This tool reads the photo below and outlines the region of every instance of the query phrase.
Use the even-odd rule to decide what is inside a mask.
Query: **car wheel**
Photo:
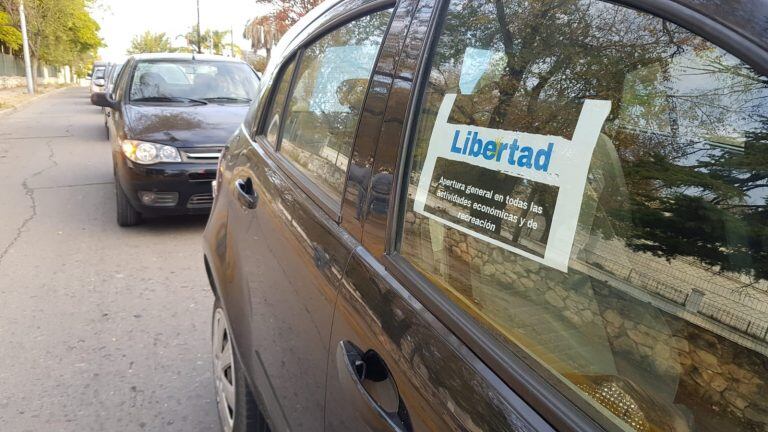
[[[117,216],[117,222],[119,226],[126,227],[138,225],[142,221],[141,213],[134,209],[118,180],[115,181]]]
[[[259,409],[255,399],[246,382],[242,366],[235,352],[229,325],[219,301],[215,300],[212,323],[213,369],[217,406],[223,432],[269,432],[269,428],[264,417]]]

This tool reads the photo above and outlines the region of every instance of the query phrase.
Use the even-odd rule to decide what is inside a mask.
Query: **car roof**
[[[242,60],[236,58],[217,55],[190,53],[150,53],[146,54],[137,54],[130,56],[138,61],[155,60],[178,60],[201,61],[216,61],[221,62],[244,63]]]

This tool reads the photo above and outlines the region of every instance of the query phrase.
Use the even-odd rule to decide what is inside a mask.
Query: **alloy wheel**
[[[236,401],[234,361],[234,355],[229,327],[222,308],[217,308],[214,314],[213,325],[213,356],[214,376],[218,409],[222,425],[225,432],[232,432],[234,424]]]

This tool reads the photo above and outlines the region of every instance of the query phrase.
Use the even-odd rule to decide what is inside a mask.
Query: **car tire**
[[[122,227],[128,227],[137,225],[141,223],[142,219],[141,213],[139,212],[133,207],[118,180],[115,181],[116,198],[117,220],[117,224]]]
[[[269,432],[269,428],[265,418],[259,408],[255,398],[247,383],[242,365],[232,343],[229,323],[218,299],[214,303],[212,319],[212,328],[213,370],[217,409],[219,415],[222,432]],[[234,401],[227,400],[227,392],[234,395]],[[224,388],[230,386],[230,391]]]

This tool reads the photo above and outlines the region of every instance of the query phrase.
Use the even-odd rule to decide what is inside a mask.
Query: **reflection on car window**
[[[650,15],[599,1],[530,1],[452,0],[435,53],[417,126],[399,251],[430,280],[591,415],[610,428],[643,431],[768,431],[768,223],[766,207],[768,176],[768,80],[732,56],[689,32]],[[584,185],[577,197],[562,193],[569,185],[560,182],[573,172]]]
[[[268,141],[274,145],[277,143],[278,136],[281,124],[281,120],[285,104],[290,88],[291,80],[295,66],[295,58],[289,65],[284,68],[283,72],[267,118],[267,127],[266,136]]]
[[[392,11],[386,10],[357,20],[327,35],[305,50],[298,67],[296,82],[288,106],[280,151],[336,201],[340,201],[348,161],[357,125],[375,60]]]
[[[160,99],[173,99],[177,98],[202,100],[229,101],[247,103],[255,96],[258,83],[256,76],[245,63],[216,61],[170,61],[153,61],[139,62],[135,70],[130,94],[131,100],[152,99],[156,101]]]

